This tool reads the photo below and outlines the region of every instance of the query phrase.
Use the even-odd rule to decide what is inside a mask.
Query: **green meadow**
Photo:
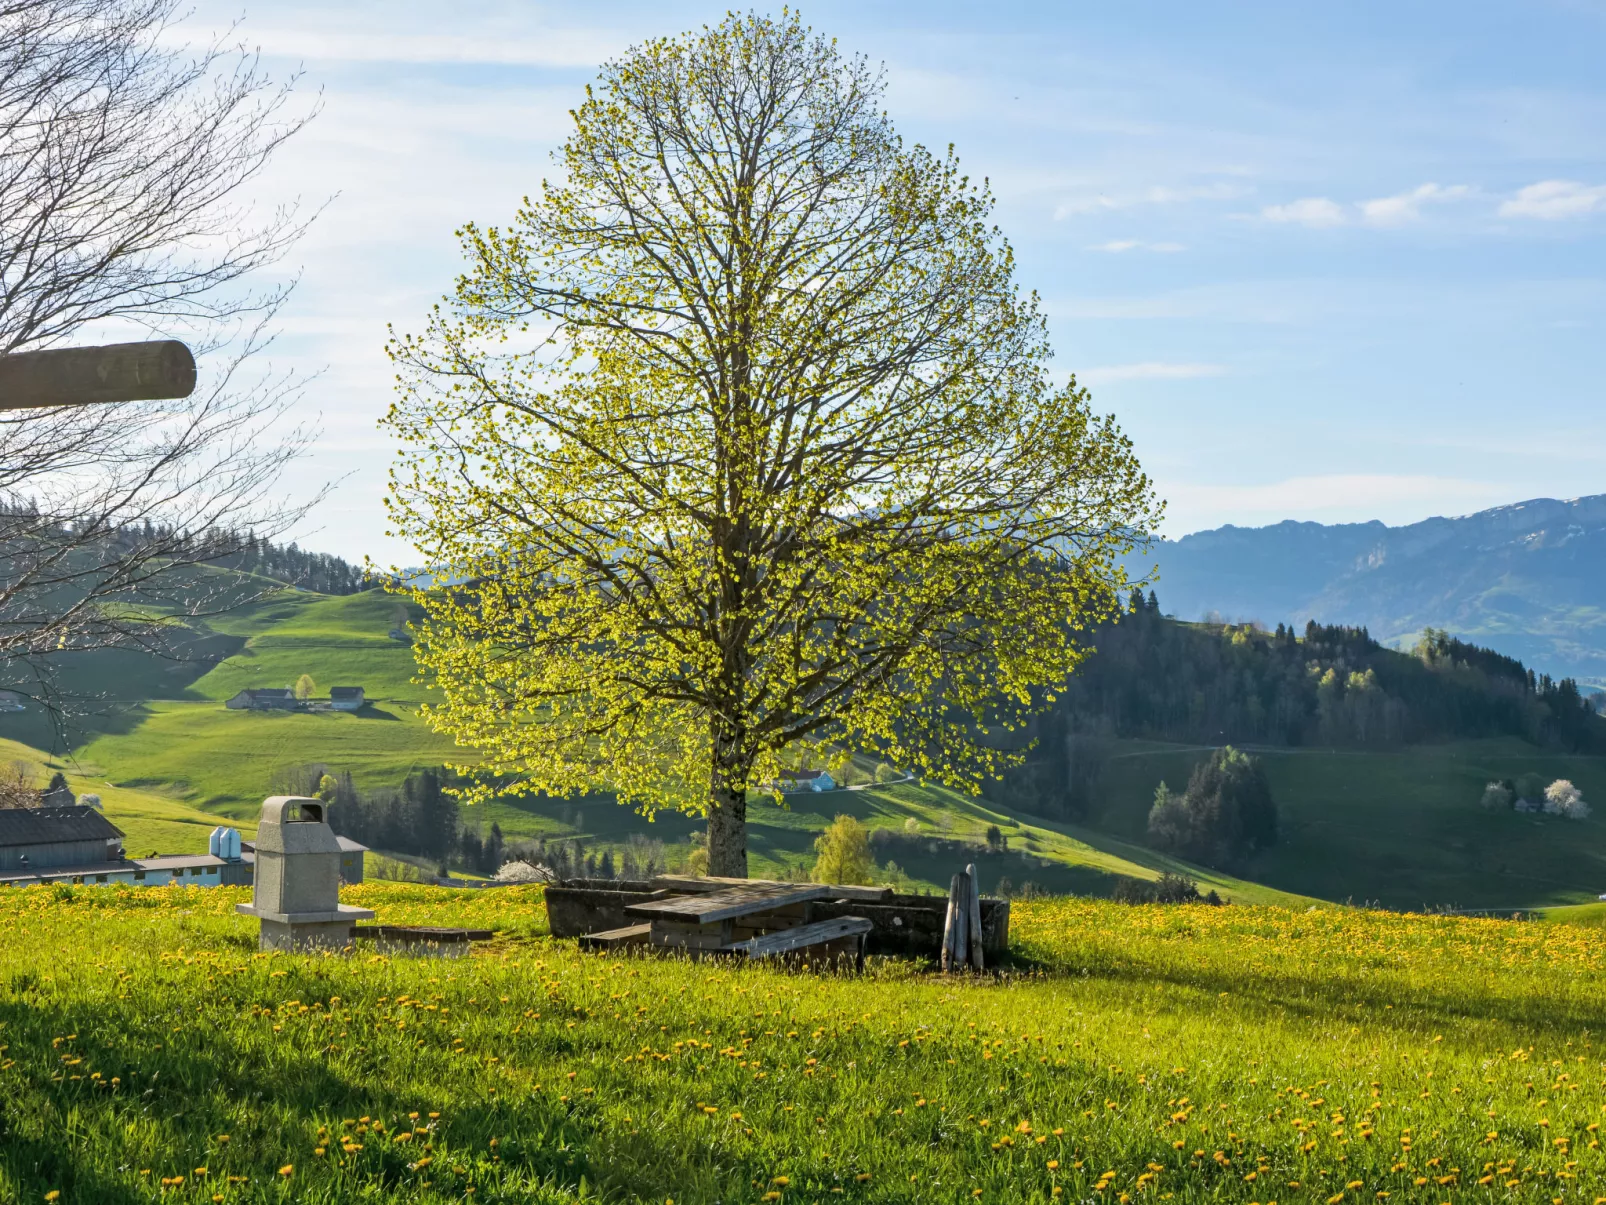
[[[1261,1203],[1595,1202],[1606,1179],[1598,1132],[1606,1110],[1606,935],[1583,926],[1303,908],[1122,905],[1085,900],[1016,901],[1013,964],[982,978],[946,978],[914,963],[873,959],[865,976],[647,957],[594,956],[546,936],[539,888],[471,892],[373,883],[344,893],[390,922],[492,926],[500,935],[460,960],[383,957],[360,945],[351,955],[260,955],[237,889],[12,889],[0,895],[0,1201],[110,1205],[139,1202],[708,1202]]]

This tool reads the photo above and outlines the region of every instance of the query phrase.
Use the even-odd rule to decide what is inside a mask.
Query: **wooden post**
[[[983,940],[979,899],[979,876],[974,863],[966,866],[966,875],[969,881],[968,894],[968,930],[970,938],[969,964],[977,972],[984,970]]]
[[[968,902],[971,883],[968,875],[961,872],[960,877],[960,891],[956,902],[957,916],[956,927],[958,934],[955,953],[956,969],[964,969],[968,964],[971,935],[969,931],[969,911]]]
[[[960,962],[958,951],[960,916],[958,905],[961,897],[963,875],[955,874],[952,878],[946,913],[941,956],[941,969],[946,972],[956,969]]]
[[[166,340],[38,351],[0,355],[0,410],[188,397],[196,385],[196,366],[189,348],[180,341]]]

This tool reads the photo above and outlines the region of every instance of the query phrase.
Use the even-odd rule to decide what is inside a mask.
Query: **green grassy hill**
[[[363,685],[370,699],[416,702],[426,699],[426,690],[412,681],[415,670],[409,646],[389,637],[388,632],[408,622],[408,611],[396,598],[374,590],[352,595],[331,597],[299,592],[282,593],[210,623],[221,634],[245,639],[243,648],[190,685],[189,695],[222,701],[244,688],[291,686],[301,674],[310,674],[322,694],[332,685]]]
[[[1391,907],[1521,908],[1592,900],[1606,888],[1606,811],[1580,822],[1510,811],[1486,812],[1478,804],[1485,782],[1532,772],[1571,779],[1590,798],[1606,804],[1606,759],[1545,752],[1512,738],[1367,752],[1277,748],[1259,749],[1281,814],[1278,846],[1242,870],[1256,881],[1284,890],[1334,900],[1375,901]],[[1180,790],[1204,749],[1151,742],[1113,742],[1089,821],[1098,829],[1136,841],[1142,838],[1156,786],[1162,780]]]
[[[790,797],[785,808],[757,801],[750,811],[753,874],[780,876],[810,865],[815,837],[838,814],[855,815],[877,832],[877,858],[896,863],[914,885],[943,890],[956,866],[975,859],[986,886],[1106,895],[1120,876],[1153,878],[1165,871],[1184,873],[1240,902],[1375,900],[1391,907],[1531,908],[1589,902],[1606,887],[1606,814],[1582,823],[1478,808],[1483,783],[1529,771],[1571,779],[1606,809],[1606,758],[1544,753],[1518,739],[1510,738],[1375,751],[1269,748],[1261,750],[1283,821],[1278,847],[1230,874],[1203,870],[1145,848],[1146,811],[1161,778],[1180,789],[1205,747],[1136,740],[1103,742],[1105,759],[1086,813],[1073,824],[1028,815],[1021,800],[977,800],[925,783]],[[395,598],[374,591],[336,598],[287,589],[196,628],[194,647],[212,651],[210,666],[115,654],[72,667],[79,679],[100,682],[110,701],[56,760],[75,785],[99,790],[136,851],[195,852],[220,818],[250,827],[261,802],[293,767],[316,764],[351,773],[360,790],[392,789],[414,769],[473,759],[419,718],[430,690],[417,682],[410,647],[388,635],[408,615]],[[595,851],[643,838],[663,841],[672,863],[685,858],[695,821],[667,813],[649,821],[601,794],[570,800],[509,800],[467,813],[483,832],[495,821],[508,841],[578,839]],[[276,714],[226,710],[222,702],[245,686],[287,686],[309,674],[321,695],[334,685],[362,685],[371,703],[359,713]],[[37,711],[0,715],[0,737],[27,747],[16,755],[43,765],[54,734]],[[992,824],[1008,837],[1008,850],[986,853],[980,839]]]
[[[115,692],[165,687],[141,697],[119,693],[117,709],[95,719],[70,752],[57,758],[77,791],[81,782],[99,786],[112,818],[129,833],[130,849],[195,853],[220,819],[251,828],[261,801],[291,767],[319,763],[351,774],[360,790],[396,788],[411,770],[474,759],[425,725],[417,710],[430,691],[416,682],[411,649],[388,634],[409,617],[395,598],[376,592],[334,597],[285,590],[209,622],[198,637],[229,656],[175,688],[132,660],[115,678]],[[1109,835],[1046,822],[1023,825],[1008,813],[937,786],[910,783],[789,798],[785,807],[757,801],[750,811],[753,874],[783,875],[811,864],[815,839],[837,814],[851,814],[893,838],[886,848],[913,886],[942,891],[955,868],[974,859],[989,890],[1007,879],[1017,889],[1105,894],[1120,876],[1153,879],[1166,870],[1184,870],[1231,899],[1267,903],[1294,900],[1294,895],[1227,875],[1203,872]],[[674,813],[648,819],[600,794],[569,800],[509,800],[472,810],[465,819],[485,831],[495,821],[508,840],[579,839],[592,848],[624,845],[634,837],[664,841],[672,861],[684,858],[697,821]],[[312,676],[320,695],[335,685],[362,685],[370,703],[356,714],[229,711],[222,702],[247,686],[291,686],[303,673]],[[45,746],[51,735],[38,714],[0,715],[0,736]],[[980,838],[995,823],[1010,837],[1007,851],[986,853]],[[18,754],[41,765],[52,760],[35,748]]]

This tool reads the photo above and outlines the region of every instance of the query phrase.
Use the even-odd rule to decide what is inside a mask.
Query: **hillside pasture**
[[[411,770],[463,758],[447,738],[434,734],[411,707],[386,701],[353,713],[302,713],[231,711],[216,702],[188,703],[159,702],[148,705],[136,730],[99,737],[81,751],[82,758],[106,768],[109,777],[122,784],[168,793],[194,806],[234,821],[254,820],[261,803],[289,767],[319,762],[352,772],[360,788],[397,788]]]
[[[1528,908],[1593,900],[1606,886],[1606,759],[1546,752],[1509,739],[1361,752],[1315,749],[1265,748],[1252,751],[1263,760],[1280,813],[1278,846],[1234,870],[1270,887],[1331,900],[1375,901],[1391,907]],[[1179,791],[1206,749],[1141,742],[1113,742],[1099,782],[1092,826],[1135,842],[1142,841],[1155,788],[1162,779]],[[1588,821],[1483,809],[1478,805],[1485,783],[1530,772],[1572,780],[1597,807]]]
[[[375,590],[335,598],[286,590],[212,623],[219,632],[245,640],[241,648],[190,686],[191,697],[225,700],[246,687],[290,687],[303,673],[312,676],[319,694],[326,696],[330,685],[363,686],[369,699],[418,703],[428,698],[426,689],[412,682],[416,669],[409,644],[391,638],[387,633],[410,620],[408,608],[394,597]]]
[[[1214,872],[1100,834],[1046,821],[1012,816],[979,800],[934,784],[908,782],[860,789],[787,794],[779,805],[769,796],[750,800],[748,814],[750,874],[771,879],[806,874],[815,859],[814,841],[839,814],[853,816],[868,827],[886,878],[886,863],[895,862],[908,889],[946,892],[953,871],[975,861],[985,891],[1034,889],[1043,893],[1108,895],[1121,878],[1152,880],[1167,871],[1195,878],[1204,892],[1212,889],[1241,902],[1310,903],[1306,898]],[[660,840],[682,859],[701,821],[678,813],[660,812],[651,821],[605,793],[569,799],[507,799],[465,811],[465,821],[486,832],[494,820],[508,841],[578,840],[590,849],[621,848],[634,839]],[[1008,848],[989,851],[983,839],[989,826],[999,826]]]

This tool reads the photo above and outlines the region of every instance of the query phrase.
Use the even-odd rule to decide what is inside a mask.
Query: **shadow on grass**
[[[441,1107],[417,1091],[425,1076],[392,1073],[392,1053],[372,1053],[359,1046],[334,1058],[330,1047],[235,1041],[230,1030],[215,1026],[181,1041],[152,1042],[162,1031],[129,1031],[128,1015],[150,1016],[165,1010],[153,1006],[91,1020],[57,1004],[31,978],[13,977],[10,998],[0,1001],[0,1024],[16,1062],[12,1090],[0,1099],[0,1168],[23,1200],[41,1200],[54,1189],[64,1204],[111,1205],[150,1201],[164,1177],[183,1176],[185,1194],[203,1186],[195,1168],[205,1167],[205,1183],[224,1187],[229,1176],[247,1176],[257,1199],[278,1180],[278,1167],[312,1165],[319,1129],[343,1133],[342,1118],[383,1117],[394,1131],[407,1115]],[[597,1129],[586,1112],[535,1094],[507,1105],[488,1093],[484,1103],[451,1113],[440,1132],[449,1149],[435,1156],[431,1178],[456,1192],[498,1181],[519,1200],[548,1200],[541,1188],[574,1187],[592,1169],[585,1148]],[[298,1181],[295,1200],[338,1201],[347,1189],[366,1194],[381,1184],[405,1200],[423,1146],[368,1137],[360,1167]],[[454,1053],[444,1033],[432,1035],[419,1057],[449,1059]],[[311,999],[331,986],[314,973],[292,987]]]
[[[1136,985],[1166,984],[1209,996],[1230,998],[1236,1010],[1247,1005],[1267,1013],[1319,1021],[1341,1017],[1374,1026],[1406,1030],[1445,1026],[1453,1022],[1497,1023],[1564,1038],[1606,1027],[1606,1000],[1564,1001],[1556,996],[1515,998],[1475,993],[1452,984],[1445,990],[1406,983],[1396,976],[1370,975],[1367,979],[1321,980],[1295,974],[1247,974],[1243,968],[1207,966],[1185,969],[1120,958],[1116,951],[1090,948],[1085,957],[1047,954],[1024,942],[1012,948],[1012,966],[1054,979],[1083,978]]]

